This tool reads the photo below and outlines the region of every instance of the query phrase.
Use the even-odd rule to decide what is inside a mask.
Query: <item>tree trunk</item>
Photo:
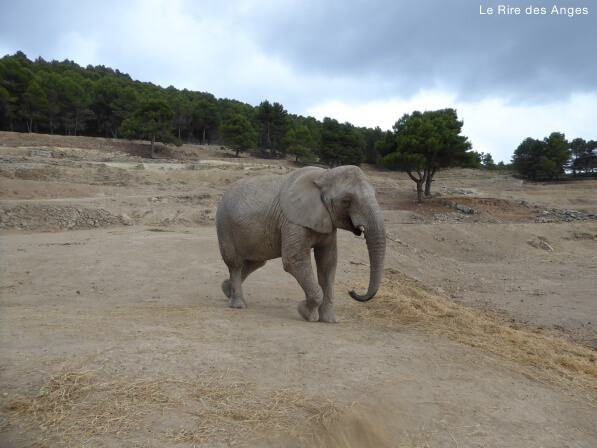
[[[433,177],[436,171],[435,169],[431,169],[429,170],[425,170],[427,171],[425,179],[425,193],[424,191],[425,196],[431,196],[431,184],[433,180]]]
[[[427,172],[421,173],[421,171],[417,171],[418,177],[415,177],[411,171],[406,170],[407,174],[410,178],[412,180],[416,183],[417,189],[417,201],[419,204],[423,203],[423,190],[427,177]]]
[[[270,125],[271,124],[267,123],[267,144],[269,149],[271,150],[271,146],[270,131]]]
[[[151,159],[155,159],[155,134],[152,134],[151,147]]]
[[[423,198],[424,194],[423,188],[424,182],[421,178],[420,180],[416,180],[417,190],[417,202],[420,204],[424,203],[424,202]]]

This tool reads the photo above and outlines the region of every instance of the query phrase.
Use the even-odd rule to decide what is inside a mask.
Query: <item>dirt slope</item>
[[[343,231],[339,238],[337,290],[339,325],[308,324],[295,311],[303,292],[275,259],[246,280],[247,310],[230,310],[218,286],[227,273],[218,252],[213,219],[218,200],[232,181],[258,172],[284,173],[296,168],[291,162],[236,158],[220,148],[187,145],[163,150],[158,161],[147,160],[148,150],[141,142],[0,133],[0,224],[1,228],[0,323],[1,432],[4,446],[173,446],[219,446],[596,447],[597,347],[595,286],[597,237],[595,182],[531,185],[504,175],[457,169],[438,174],[433,190],[440,194],[423,207],[414,203],[413,183],[404,176],[363,167],[376,188],[386,219],[388,250],[384,283],[377,298],[366,304],[352,302],[346,293],[351,288],[365,289],[368,271],[365,241]]]

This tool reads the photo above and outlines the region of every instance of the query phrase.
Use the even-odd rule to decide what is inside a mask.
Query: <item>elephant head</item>
[[[349,293],[357,301],[368,301],[376,294],[381,282],[385,252],[385,233],[382,213],[375,196],[375,191],[360,168],[353,166],[342,166],[328,170],[313,168],[298,170],[291,179],[287,187],[282,190],[280,200],[283,213],[292,222],[321,233],[330,233],[336,228],[347,230],[358,236],[364,233],[368,249],[370,264],[370,275],[368,291],[363,295],[357,294],[354,290]]]

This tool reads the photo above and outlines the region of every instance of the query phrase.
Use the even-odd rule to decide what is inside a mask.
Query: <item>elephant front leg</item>
[[[310,251],[307,251],[306,254],[291,256],[283,256],[283,265],[285,270],[295,277],[295,278],[305,293],[305,300],[300,303],[298,307],[299,314],[306,320],[310,322],[317,322],[319,319],[319,308],[323,300],[323,293],[313,274],[311,263]]]
[[[319,322],[337,323],[339,321],[333,309],[334,295],[334,285],[337,262],[337,247],[335,235],[330,240],[329,244],[315,248],[314,252],[317,269],[318,281],[323,293],[323,300],[319,310]]]

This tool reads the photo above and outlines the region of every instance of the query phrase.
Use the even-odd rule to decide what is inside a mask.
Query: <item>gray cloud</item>
[[[264,51],[274,53],[296,70],[316,73],[322,76],[359,78],[370,74],[379,80],[378,95],[415,93],[420,89],[429,89],[438,85],[457,92],[461,99],[473,99],[491,95],[511,97],[515,101],[543,101],[557,95],[566,95],[576,91],[597,90],[597,59],[591,56],[597,6],[588,1],[565,1],[566,5],[594,7],[593,15],[574,17],[525,15],[523,10],[532,3],[517,1],[509,2],[521,7],[523,12],[521,16],[480,15],[479,6],[497,8],[498,1],[451,0],[447,1],[421,0],[407,1],[299,2],[293,9],[283,2],[264,19],[257,22],[255,32]],[[549,12],[553,3],[541,1],[535,5],[545,5]],[[371,95],[371,87],[363,89]]]
[[[188,26],[205,27],[207,34],[215,21],[226,31],[217,44],[226,47],[226,38],[234,41],[236,33],[252,43],[256,52],[277,60],[303,80],[314,79],[340,80],[353,89],[349,96],[359,100],[398,96],[408,97],[423,89],[442,88],[456,93],[460,100],[474,100],[489,96],[504,96],[515,102],[541,102],[576,92],[597,90],[597,58],[593,57],[597,6],[589,0],[565,0],[564,6],[589,7],[592,15],[575,17],[549,15],[554,2],[537,0],[534,4],[548,8],[546,16],[480,15],[479,6],[496,8],[501,2],[494,0],[474,2],[469,0],[367,0],[337,1],[303,0],[288,1],[182,2],[180,12],[189,17]],[[176,78],[168,71],[181,69],[168,55],[168,49],[159,47],[159,38],[154,43],[158,48],[145,47],[130,34],[131,24],[135,24],[137,16],[156,12],[161,16],[176,3],[107,1],[101,2],[78,2],[62,0],[57,2],[3,2],[0,24],[2,45],[8,49],[36,49],[40,55],[50,58],[59,57],[70,40],[83,37],[96,45],[96,54],[88,54],[89,59],[103,58],[95,62],[134,72],[137,65],[150,71],[139,70],[138,77],[157,75],[159,79]],[[221,64],[222,69],[235,68],[226,58],[236,58],[235,49],[203,56],[194,39],[202,39],[196,30],[189,29],[190,40],[178,44],[186,46],[185,61],[190,69],[200,62]],[[159,21],[146,24],[153,33],[160,34]],[[524,9],[533,3],[514,0],[511,5]],[[149,59],[161,60],[165,63],[151,65]],[[168,42],[168,47],[176,46],[178,42]],[[166,41],[170,38],[166,34],[159,37]],[[204,57],[219,58],[212,62]]]

